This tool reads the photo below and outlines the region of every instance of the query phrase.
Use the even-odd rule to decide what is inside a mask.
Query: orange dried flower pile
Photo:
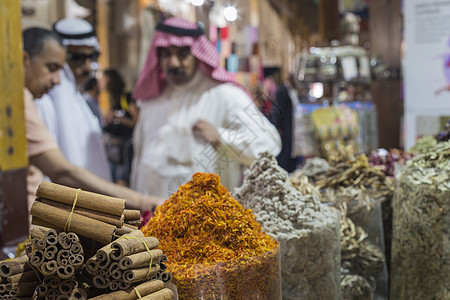
[[[262,227],[256,220],[251,210],[243,208],[241,204],[236,201],[221,183],[218,175],[207,173],[196,173],[191,181],[182,186],[162,205],[157,208],[154,217],[141,229],[146,236],[153,236],[159,239],[161,248],[168,257],[170,263],[183,264],[192,264],[217,262],[240,258],[257,256],[276,247],[277,243],[274,239],[262,232]]]
[[[225,295],[231,299],[243,299],[253,294],[247,293],[253,289],[244,277],[251,279],[257,292],[264,299],[277,299],[272,296],[278,292],[278,286],[273,291],[268,283],[269,279],[279,280],[278,242],[263,232],[261,225],[256,221],[251,209],[246,209],[232,197],[228,191],[221,183],[218,175],[207,173],[195,173],[191,181],[183,185],[162,205],[157,207],[154,217],[141,229],[146,236],[157,237],[160,243],[160,248],[168,257],[167,267],[173,274],[181,299],[195,298],[199,288],[204,299],[212,299]],[[215,286],[220,276],[220,287]],[[256,282],[259,277],[265,278]]]

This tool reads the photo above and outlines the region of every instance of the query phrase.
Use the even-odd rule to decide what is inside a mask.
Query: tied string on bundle
[[[137,296],[140,300],[142,300],[142,298],[139,291],[138,291],[137,287],[135,287],[133,288]]]
[[[151,268],[153,260],[153,256],[150,250],[150,249],[143,239],[138,237],[126,236],[121,236],[117,238],[120,239],[136,239],[141,241],[145,247],[150,256],[150,262],[148,272],[146,277],[145,278],[146,281],[149,277],[151,272]],[[143,299],[140,296],[138,291],[134,288],[137,294],[138,297],[139,295],[139,299]]]
[[[78,198],[78,196],[81,190],[79,187],[76,191],[76,193],[72,208],[68,219],[64,227],[64,230],[66,233],[69,232],[70,228],[70,226],[73,214]]]

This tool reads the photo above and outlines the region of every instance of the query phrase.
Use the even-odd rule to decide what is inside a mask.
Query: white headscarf
[[[70,45],[77,46],[87,46],[94,47],[98,51],[100,47],[94,28],[86,21],[82,19],[72,18],[68,18],[57,21],[53,26],[54,31],[60,35],[63,39],[63,44],[66,46]]]

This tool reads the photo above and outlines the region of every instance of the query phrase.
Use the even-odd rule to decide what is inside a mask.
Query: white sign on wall
[[[450,115],[450,0],[404,0],[404,18],[405,52],[403,64],[405,91],[405,148],[409,149],[423,134],[438,134],[443,119]]]

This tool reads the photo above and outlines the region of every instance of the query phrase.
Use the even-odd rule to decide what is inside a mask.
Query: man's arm
[[[59,149],[45,151],[41,154],[30,157],[30,163],[37,167],[55,183],[85,190],[97,193],[125,199],[127,202],[127,206],[142,210],[151,209],[155,206],[162,204],[166,200],[158,197],[144,195],[125,187],[109,182],[82,168],[76,166],[67,161]]]

